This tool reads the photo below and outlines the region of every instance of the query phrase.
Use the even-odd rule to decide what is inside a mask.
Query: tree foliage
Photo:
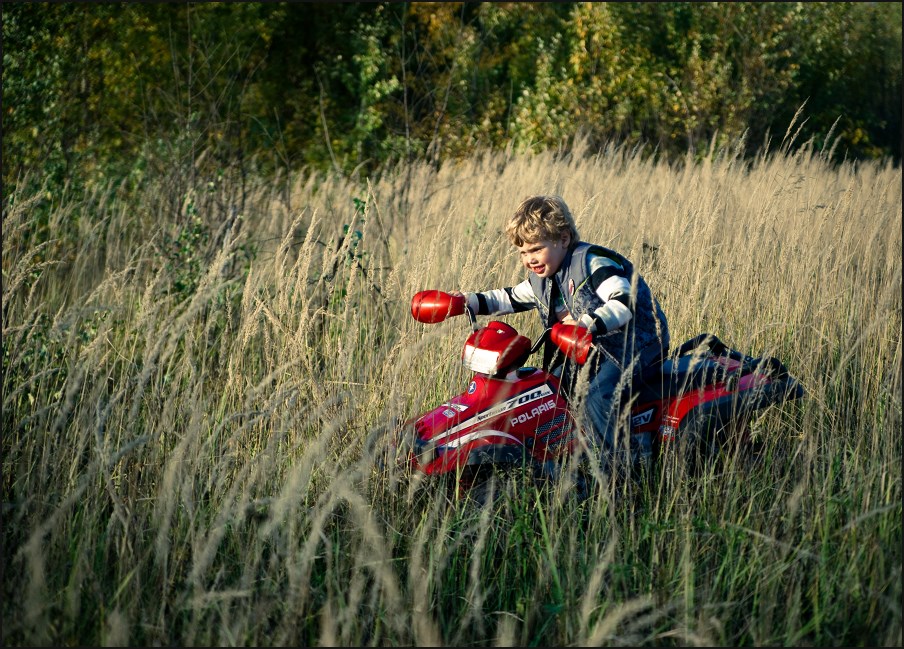
[[[273,171],[276,167],[332,167],[347,173],[424,155],[436,162],[484,148],[566,146],[581,132],[597,144],[613,141],[650,145],[662,155],[682,157],[746,138],[747,147],[758,150],[770,135],[782,135],[803,105],[802,140],[812,138],[848,159],[901,155],[901,3],[669,3],[190,3],[142,4],[94,3],[6,3],[3,9],[3,180],[13,184],[29,170],[53,184],[138,174],[149,165],[178,165],[187,176],[201,168]]]

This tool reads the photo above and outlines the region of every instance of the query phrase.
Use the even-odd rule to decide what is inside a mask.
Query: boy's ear
[[[563,232],[560,238],[561,242],[566,249],[571,243],[571,240],[570,233],[567,232]]]

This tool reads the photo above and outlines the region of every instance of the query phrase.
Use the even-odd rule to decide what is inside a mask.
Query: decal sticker
[[[653,408],[650,409],[631,418],[631,426],[640,426],[649,423],[652,417],[654,410]]]
[[[523,447],[523,443],[518,438],[502,431],[490,429],[485,429],[469,433],[444,445],[439,448],[457,448],[465,443],[484,438],[494,436],[501,437],[512,441]]]
[[[476,390],[476,381],[472,381],[469,386],[468,389],[468,394],[473,394]]]
[[[555,401],[552,399],[535,407],[529,412],[525,412],[518,416],[510,419],[510,425],[514,426],[518,424],[524,423],[538,416],[542,413],[551,410],[555,409]]]
[[[445,432],[433,441],[438,443],[469,427],[518,407],[553,395],[553,391],[547,383],[510,398],[462,422]]]
[[[467,410],[468,406],[464,404],[455,403],[451,402],[442,403],[442,407],[451,408],[459,412],[463,412]]]
[[[447,409],[442,412],[442,414],[448,418],[452,418],[456,415],[456,411],[451,409]]]
[[[548,396],[552,396],[552,391],[548,384],[544,384],[532,390],[522,393],[480,413],[475,417],[477,421],[482,421],[520,406],[540,399]]]

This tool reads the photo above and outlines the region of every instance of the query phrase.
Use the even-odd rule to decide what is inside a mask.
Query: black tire
[[[716,414],[700,409],[694,409],[685,416],[680,425],[677,436],[678,453],[681,460],[692,474],[697,474],[713,464],[719,456],[725,436],[725,427]]]

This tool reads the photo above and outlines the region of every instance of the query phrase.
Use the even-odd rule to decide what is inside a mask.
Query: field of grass
[[[829,166],[820,152],[806,148],[745,161],[724,153],[695,164],[666,165],[625,150],[524,155],[488,154],[437,169],[423,164],[396,167],[369,181],[303,174],[266,181],[207,179],[191,187],[176,168],[97,188],[87,197],[11,194],[3,208],[2,628],[5,645],[745,645],[902,646],[902,169],[877,162]],[[747,354],[778,356],[807,389],[806,399],[764,410],[751,431],[762,446],[758,463],[731,457],[693,477],[673,462],[629,499],[617,499],[601,484],[581,501],[562,488],[538,487],[517,471],[494,483],[499,496],[483,505],[378,462],[396,422],[439,404],[468,385],[458,359],[468,328],[463,318],[426,326],[409,317],[410,296],[425,288],[476,290],[511,285],[524,276],[500,226],[525,196],[558,192],[572,207],[582,238],[615,248],[635,260],[664,306],[674,343],[707,331]],[[505,318],[528,336],[540,333],[534,313]]]

